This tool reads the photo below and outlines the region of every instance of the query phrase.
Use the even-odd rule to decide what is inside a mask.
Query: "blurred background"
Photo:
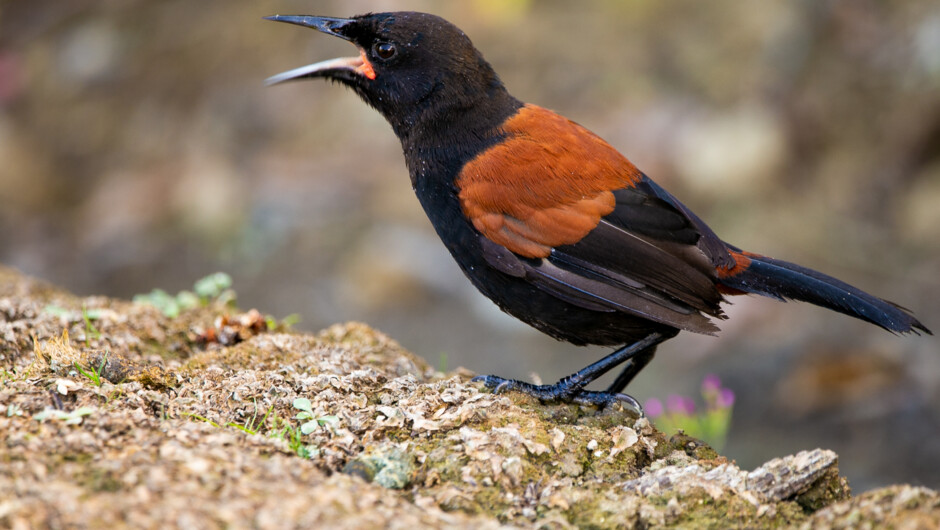
[[[264,88],[265,77],[319,60],[356,53],[347,43],[301,28],[263,21],[260,17],[276,13],[345,16],[368,11],[413,9],[435,12],[465,29],[517,97],[558,111],[602,135],[733,244],[822,270],[910,308],[935,332],[940,326],[940,6],[931,0],[812,0],[760,2],[676,0],[527,1],[523,0],[422,1],[0,0],[0,262],[81,293],[128,297],[159,287],[174,292],[219,269],[233,275],[240,304],[280,317],[297,312],[306,331],[351,319],[372,323],[439,367],[552,381],[607,353],[555,342],[501,314],[466,282],[436,237],[413,195],[398,142],[383,119],[347,90],[319,81]],[[630,391],[641,400],[673,393],[695,396],[705,374],[717,374],[738,396],[725,453],[746,468],[769,458],[818,446],[834,449],[856,492],[895,482],[940,486],[940,343],[935,337],[897,337],[870,325],[811,306],[735,297],[720,338],[684,334],[666,345]]]

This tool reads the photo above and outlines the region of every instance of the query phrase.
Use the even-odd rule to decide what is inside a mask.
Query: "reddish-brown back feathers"
[[[576,123],[538,106],[526,105],[500,127],[506,139],[484,151],[465,165],[456,181],[463,210],[476,229],[489,239],[519,255],[532,258],[547,257],[553,247],[576,243],[596,227],[602,217],[612,212],[615,206],[614,190],[634,185],[641,177],[640,171],[627,159],[602,139]]]

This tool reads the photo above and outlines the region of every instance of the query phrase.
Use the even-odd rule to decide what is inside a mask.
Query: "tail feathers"
[[[899,333],[932,333],[906,309],[893,303],[876,297],[834,278],[821,273],[789,262],[752,254],[731,251],[740,264],[728,274],[722,274],[720,282],[727,287],[780,300],[792,299],[807,302],[852,316],[879,326],[889,331]]]

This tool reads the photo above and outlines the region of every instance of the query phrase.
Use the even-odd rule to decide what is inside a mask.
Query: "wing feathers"
[[[647,194],[658,198],[670,205],[687,218],[690,224],[698,234],[699,238],[696,244],[710,260],[714,267],[725,268],[730,268],[734,266],[735,262],[724,242],[693,212],[669,193],[644,174],[635,187]]]
[[[603,140],[579,125],[540,107],[527,105],[502,125],[506,139],[484,151],[465,165],[456,180],[460,202],[464,213],[481,233],[519,255],[531,258],[548,257],[551,247],[575,243],[593,229],[601,218],[615,209],[616,203],[612,190],[630,186],[641,179],[641,174],[635,166]],[[491,216],[503,217],[501,224],[493,220]]]
[[[632,278],[599,267],[554,250],[550,259],[531,259],[521,258],[507,249],[481,236],[481,241],[486,262],[496,269],[516,277],[521,277],[560,299],[582,308],[603,312],[620,311],[685,330],[713,335],[718,329],[699,309],[680,300],[674,299]]]
[[[716,288],[714,276],[705,273],[697,266],[668,252],[651,242],[604,220],[591,233],[576,244],[557,248],[553,256],[570,256],[591,264],[598,269],[626,275],[654,290],[699,310],[719,315],[718,307],[721,297]],[[704,262],[704,256],[699,257]]]
[[[524,278],[538,288],[576,306],[600,312],[621,311],[686,330],[712,334],[718,329],[706,315],[722,318],[714,264],[728,251],[714,246],[715,235],[677,200],[646,178],[635,166],[603,140],[571,121],[539,107],[527,105],[501,126],[505,139],[482,152],[463,167],[455,182],[463,212],[480,234],[486,263],[511,276]]]

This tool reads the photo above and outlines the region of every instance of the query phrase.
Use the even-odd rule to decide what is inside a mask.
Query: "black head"
[[[408,136],[416,127],[422,129],[433,128],[435,123],[452,123],[460,121],[459,115],[468,109],[515,101],[506,92],[499,78],[461,30],[438,16],[415,12],[395,12],[362,15],[347,19],[311,16],[272,16],[267,19],[310,27],[351,42],[359,48],[360,56],[327,60],[279,74],[268,79],[269,84],[308,78],[328,78],[351,87],[368,103],[384,115],[401,138]]]

